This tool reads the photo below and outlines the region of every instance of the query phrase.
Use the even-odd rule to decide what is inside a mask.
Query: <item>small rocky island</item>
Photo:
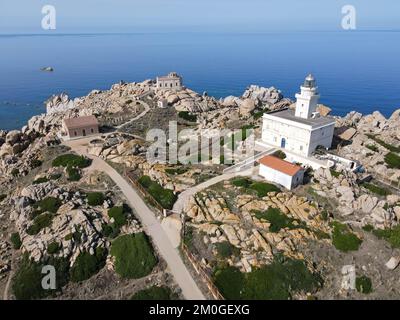
[[[217,129],[239,130],[241,138],[237,146],[221,143],[221,148],[240,148],[253,138],[258,139],[262,136],[264,114],[293,109],[296,104],[274,87],[249,86],[242,96],[219,99],[185,88],[179,75],[172,73],[166,77],[135,83],[121,82],[104,91],[94,90],[86,96],[71,100],[65,93],[51,97],[46,103],[48,113],[34,117],[20,130],[0,131],[0,220],[2,227],[0,238],[0,291],[6,299],[181,299],[202,296],[213,299],[398,299],[400,295],[399,271],[400,253],[400,109],[387,119],[377,111],[368,116],[352,111],[344,117],[330,116],[331,108],[318,104],[318,117],[331,117],[335,123],[331,149],[317,148],[312,155],[316,162],[328,161],[330,166],[316,168],[305,163],[295,163],[304,170],[304,182],[290,191],[260,176],[257,165],[237,173],[238,163],[229,163],[222,158],[173,164],[148,161],[146,156],[151,144],[145,137],[149,129],[156,128],[168,131],[170,121],[176,121],[178,130],[192,129],[196,134]],[[62,134],[64,120],[95,115],[101,133],[96,135],[66,141]],[[149,212],[171,243],[167,249],[162,247],[147,227],[143,216]],[[57,288],[45,291],[41,285],[43,265],[54,265],[57,276]],[[182,290],[183,279],[168,267],[171,257],[179,260],[196,288]],[[272,156],[288,160],[291,154],[282,146]],[[357,169],[345,167],[343,158],[357,164]],[[138,195],[138,202],[132,203],[131,192]],[[199,275],[194,267],[205,271]],[[252,135],[243,134],[249,128]],[[120,179],[129,183],[129,188]]]

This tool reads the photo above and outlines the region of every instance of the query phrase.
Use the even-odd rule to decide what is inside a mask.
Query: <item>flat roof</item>
[[[284,109],[282,110],[274,111],[264,114],[267,115],[272,115],[270,116],[281,118],[290,121],[310,126],[313,128],[317,128],[323,126],[335,123],[335,119],[333,117],[327,116],[325,117],[321,116],[314,118],[306,119],[298,117],[295,116],[295,110],[288,109]]]
[[[303,168],[299,166],[286,161],[274,156],[268,155],[258,160],[259,163],[263,165],[271,168],[277,171],[279,171],[285,174],[290,176],[294,176],[296,174]]]
[[[73,129],[90,126],[98,126],[99,124],[97,119],[95,116],[91,115],[92,116],[85,116],[73,118],[68,118],[63,120],[67,128],[72,129]]]

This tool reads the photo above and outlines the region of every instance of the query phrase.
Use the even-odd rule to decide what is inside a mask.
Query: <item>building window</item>
[[[77,136],[77,132],[75,131],[74,130],[74,135]]]
[[[300,151],[303,151],[303,146],[301,144],[300,149]]]
[[[94,129],[92,127],[91,129],[91,133],[94,133]]]
[[[273,140],[275,142],[277,142],[277,137],[274,137]]]

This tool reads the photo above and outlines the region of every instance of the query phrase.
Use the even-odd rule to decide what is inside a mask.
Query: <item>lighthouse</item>
[[[297,99],[296,103],[295,116],[300,118],[307,119],[313,118],[316,113],[317,107],[319,100],[320,96],[318,92],[318,89],[316,85],[316,81],[313,75],[309,74],[306,78],[303,85],[301,87],[301,93],[296,94],[296,99]]]

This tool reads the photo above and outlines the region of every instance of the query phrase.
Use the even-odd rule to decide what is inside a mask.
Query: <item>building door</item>
[[[86,130],[84,128],[82,131],[82,135],[85,136],[86,136]]]
[[[282,149],[286,148],[286,139],[284,138],[282,138],[281,143],[281,148],[284,148]]]

